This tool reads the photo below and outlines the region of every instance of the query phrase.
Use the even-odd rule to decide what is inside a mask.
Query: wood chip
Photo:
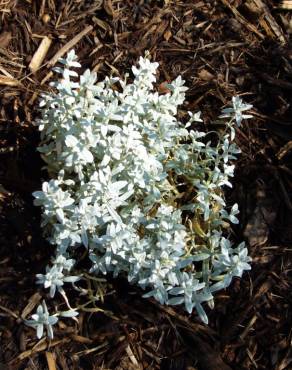
[[[48,63],[48,66],[54,66],[61,57],[62,57],[79,42],[82,38],[93,30],[93,26],[89,25],[91,26],[88,26],[78,34],[61,48]]]
[[[33,294],[29,299],[28,303],[23,310],[21,314],[21,318],[24,320],[34,309],[36,306],[40,301],[42,297],[41,296],[38,292],[34,294]]]
[[[54,355],[50,352],[46,352],[45,355],[46,353],[46,358],[49,370],[57,370],[56,362],[55,359]]]
[[[47,74],[43,79],[40,84],[40,85],[44,85],[53,75],[54,73],[51,71],[47,73]]]
[[[260,39],[264,40],[265,38],[265,37],[262,33],[258,31],[258,29],[244,18],[236,8],[232,5],[231,5],[229,0],[221,0],[221,1],[225,6],[229,8],[237,20],[248,29],[258,36]]]
[[[269,234],[269,228],[267,224],[263,215],[262,208],[260,207],[256,207],[252,216],[248,222],[244,230],[244,235],[248,240],[250,246],[252,247],[256,245],[259,246],[264,244],[267,242]]]
[[[172,33],[170,29],[168,29],[164,32],[163,36],[166,41],[170,41],[168,40],[172,37]]]
[[[17,319],[19,318],[18,315],[11,310],[1,305],[0,306],[0,310],[1,310],[8,314],[14,318]]]
[[[21,85],[20,81],[17,80],[13,78],[7,76],[1,75],[0,76],[0,85],[3,85],[12,87],[21,86]]]
[[[108,15],[113,16],[111,17],[115,17],[116,15],[112,5],[112,1],[110,0],[104,0],[104,9]]]
[[[4,69],[5,68],[0,65],[0,72],[1,72],[6,76],[12,78],[10,79],[14,79],[14,77],[8,72]]]
[[[40,344],[36,346],[29,350],[25,351],[21,353],[14,359],[9,363],[12,364],[16,362],[24,360],[24,359],[29,357],[36,353],[42,352],[42,351],[46,350],[49,345],[51,348],[55,346],[64,344],[70,342],[70,338],[65,338],[60,340],[58,339],[54,340],[49,343],[46,341],[40,341]]]
[[[248,324],[245,328],[243,332],[240,336],[240,339],[243,341],[245,337],[246,337],[250,330],[253,326],[257,320],[257,315],[254,315],[251,319]]]
[[[30,69],[32,73],[34,73],[39,69],[43,62],[46,56],[52,41],[49,37],[45,36],[41,42],[31,61],[29,65],[29,69]]]
[[[244,230],[244,235],[248,240],[250,246],[260,246],[266,243],[268,239],[271,227],[272,227],[277,216],[278,206],[276,198],[268,198],[265,187],[260,183],[257,184],[256,199],[256,204],[252,214],[250,217]]]
[[[287,43],[285,37],[281,28],[275,20],[266,4],[261,0],[253,0],[254,4],[263,15],[263,16],[259,18],[259,22],[266,31],[269,36],[275,38],[275,35],[282,44],[283,44]]]
[[[106,22],[94,16],[93,15],[92,20],[95,24],[106,32],[108,32],[110,34],[112,33],[110,25]]]
[[[139,364],[132,350],[129,345],[126,348],[126,352],[129,357],[129,358],[133,365],[137,366],[137,368],[140,368]]]
[[[93,342],[93,340],[87,337],[82,336],[74,334],[71,337],[73,341],[75,341],[79,343],[86,344],[92,344]]]
[[[281,2],[278,7],[280,9],[288,10],[292,10],[292,0],[285,0]]]
[[[95,347],[80,351],[76,353],[74,353],[74,355],[79,357],[82,356],[86,356],[90,354],[98,351],[102,349],[103,349],[109,345],[109,342],[105,341],[105,342]]]
[[[210,81],[214,79],[214,75],[209,72],[208,70],[204,69],[202,69],[202,70],[198,72],[198,75],[201,80],[206,81]]]
[[[292,149],[292,141],[290,141],[282,147],[281,148],[276,155],[279,160],[282,160],[284,156],[286,156]]]
[[[0,35],[0,47],[4,49],[5,48],[8,46],[11,40],[12,36],[11,32],[2,32]]]

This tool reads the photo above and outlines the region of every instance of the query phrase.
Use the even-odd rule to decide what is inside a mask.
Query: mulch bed
[[[270,369],[283,370],[292,368],[291,330],[292,314],[291,246],[292,236],[292,120],[292,53],[290,36],[292,31],[292,1],[252,0],[147,0],[66,0],[0,0],[0,288],[0,369],[70,369],[148,369],[181,370]],[[180,308],[162,307],[154,301],[141,298],[139,289],[130,286],[122,278],[92,285],[93,294],[102,290],[100,302],[89,312],[81,312],[77,322],[67,319],[58,323],[53,341],[37,340],[33,330],[23,325],[22,319],[29,316],[45,293],[35,285],[35,274],[43,272],[53,250],[42,237],[40,227],[40,211],[33,206],[31,193],[39,188],[46,175],[36,149],[39,139],[37,129],[33,123],[38,114],[37,108],[40,92],[52,89],[48,84],[52,80],[51,67],[58,54],[73,46],[83,67],[96,71],[100,80],[109,74],[123,76],[147,49],[154,60],[159,62],[159,88],[163,91],[163,83],[181,74],[188,87],[187,100],[180,113],[201,110],[205,121],[205,130],[212,130],[211,122],[234,95],[241,94],[246,102],[253,104],[253,118],[237,130],[237,142],[243,152],[237,163],[233,191],[228,194],[230,201],[239,203],[241,211],[241,225],[232,230],[236,241],[246,238],[253,261],[252,270],[241,279],[236,279],[228,290],[217,293],[214,310],[208,310],[210,326],[202,325],[195,313],[189,316]],[[40,66],[32,73],[31,61],[45,35],[52,40]],[[52,308],[62,304],[57,298],[48,302]],[[83,299],[70,292],[74,300]]]

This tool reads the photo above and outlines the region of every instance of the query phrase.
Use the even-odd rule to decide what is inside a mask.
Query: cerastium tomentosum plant
[[[65,59],[59,61],[65,66],[54,70],[63,76],[60,81],[54,83],[57,93],[44,95],[40,104],[42,116],[38,123],[41,134],[41,145],[38,149],[47,165],[51,180],[43,183],[42,190],[34,192],[35,204],[42,207],[42,227],[50,243],[56,246],[56,256],[46,273],[37,275],[38,283],[49,289],[52,298],[57,290],[64,295],[63,283],[77,281],[78,277],[69,275],[75,261],[70,257],[77,246],[84,245],[92,262],[90,274],[124,274],[132,282],[147,290],[143,297],[153,297],[162,304],[173,305],[183,304],[190,314],[195,308],[202,321],[208,324],[208,319],[203,307],[204,301],[213,307],[213,293],[227,287],[234,276],[241,277],[244,270],[250,270],[250,260],[244,242],[234,247],[223,232],[230,223],[237,223],[238,206],[226,207],[223,191],[224,186],[231,187],[230,179],[234,172],[234,165],[230,163],[240,151],[233,141],[235,133],[234,125],[240,125],[243,118],[252,117],[241,113],[252,107],[243,103],[239,97],[233,97],[233,107],[224,109],[220,117],[225,126],[223,132],[218,133],[214,145],[214,136],[194,129],[194,122],[202,122],[199,113],[188,112],[190,117],[185,124],[177,120],[178,106],[184,102],[186,88],[180,76],[167,86],[169,92],[161,95],[155,90],[155,74],[158,64],[141,57],[137,66],[132,67],[133,80],[106,77],[103,82],[97,82],[97,75],[87,70],[80,76],[72,68],[80,67],[72,50]],[[56,323],[54,318],[39,319],[44,306],[40,306],[36,323],[29,322],[38,328],[38,334],[42,335],[41,322],[47,325]]]

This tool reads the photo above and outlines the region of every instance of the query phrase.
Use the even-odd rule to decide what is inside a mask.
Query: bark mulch
[[[292,369],[291,325],[292,319],[291,249],[292,233],[292,150],[292,57],[290,36],[292,31],[292,1],[252,0],[135,0],[0,0],[0,215],[1,219],[0,246],[0,369],[70,369],[162,369],[167,370]],[[252,270],[241,279],[235,280],[229,289],[217,294],[214,309],[209,311],[210,325],[205,327],[194,314],[189,316],[180,308],[162,307],[153,301],[141,298],[139,290],[121,279],[87,283],[92,293],[100,296],[100,301],[78,317],[78,322],[68,319],[58,322],[53,341],[36,340],[34,331],[23,325],[23,319],[31,314],[45,293],[35,285],[35,274],[43,272],[53,250],[41,236],[39,210],[33,207],[31,193],[39,188],[46,175],[36,149],[39,137],[33,122],[37,116],[38,99],[41,92],[50,90],[51,69],[58,57],[74,46],[83,67],[96,71],[100,79],[109,74],[123,76],[147,49],[154,60],[159,62],[159,84],[171,80],[181,73],[188,87],[187,100],[180,112],[201,110],[205,119],[205,130],[212,129],[211,122],[234,94],[240,94],[246,102],[253,104],[253,118],[237,130],[237,141],[243,153],[237,163],[233,191],[227,194],[229,201],[240,203],[241,225],[232,230],[236,241],[246,239],[253,259]],[[64,303],[57,298],[48,302],[52,310]],[[84,299],[69,292],[76,301]]]

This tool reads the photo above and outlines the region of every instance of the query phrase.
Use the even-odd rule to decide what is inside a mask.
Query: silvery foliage
[[[43,300],[42,304],[39,305],[37,309],[36,314],[33,314],[30,320],[25,320],[26,325],[30,326],[36,329],[37,333],[37,337],[40,339],[43,335],[44,331],[44,327],[46,329],[48,338],[52,340],[54,336],[53,333],[53,326],[59,321],[57,316],[68,317],[75,317],[79,313],[71,309],[71,310],[60,312],[53,315],[49,315],[48,309],[45,301]]]
[[[37,274],[37,284],[42,284],[46,288],[50,288],[50,297],[54,297],[56,290],[62,293],[64,292],[62,287],[65,282],[69,282],[73,283],[79,280],[81,278],[77,276],[69,276],[68,273],[74,265],[75,261],[72,259],[67,259],[63,254],[58,254],[56,258],[52,261],[54,265],[51,267],[47,266],[45,275],[41,274]]]
[[[190,314],[195,308],[203,322],[209,323],[202,304],[206,302],[213,307],[213,293],[228,286],[234,276],[241,277],[244,270],[250,270],[250,260],[244,242],[234,248],[221,232],[231,223],[237,223],[238,204],[227,209],[222,188],[231,185],[230,179],[233,175],[234,165],[230,163],[240,151],[233,141],[235,123],[239,126],[242,119],[251,117],[241,113],[252,107],[243,103],[239,97],[233,98],[233,107],[224,109],[221,117],[226,119],[224,132],[219,133],[214,146],[214,136],[194,129],[195,122],[203,122],[199,113],[189,113],[190,119],[185,125],[177,119],[178,106],[184,102],[186,88],[180,76],[167,85],[169,92],[162,95],[155,91],[155,74],[158,64],[141,57],[137,66],[132,67],[133,82],[128,82],[128,75],[124,79],[107,77],[101,82],[97,82],[97,75],[87,70],[80,76],[71,67],[80,68],[75,53],[71,50],[66,59],[61,60],[64,68],[54,68],[63,78],[53,84],[58,93],[44,95],[41,104],[42,116],[38,123],[41,134],[41,146],[37,149],[41,152],[52,180],[43,183],[42,190],[34,193],[35,205],[42,206],[42,225],[49,241],[57,246],[55,259],[44,275],[38,275],[38,282],[49,288],[52,298],[56,290],[62,292],[64,282],[75,282],[78,278],[69,274],[74,262],[69,255],[79,244],[87,248],[92,265],[90,272],[115,275],[125,274],[130,282],[149,290],[143,297],[153,297],[162,304],[173,305],[183,304]]]
[[[36,313],[32,315],[32,319],[30,320],[26,320],[26,324],[35,328],[37,332],[37,336],[39,339],[43,336],[44,328],[45,327],[47,331],[48,336],[51,340],[53,337],[53,330],[52,326],[57,323],[58,319],[58,318],[54,316],[50,316],[45,302],[44,300],[41,305],[38,306]]]

